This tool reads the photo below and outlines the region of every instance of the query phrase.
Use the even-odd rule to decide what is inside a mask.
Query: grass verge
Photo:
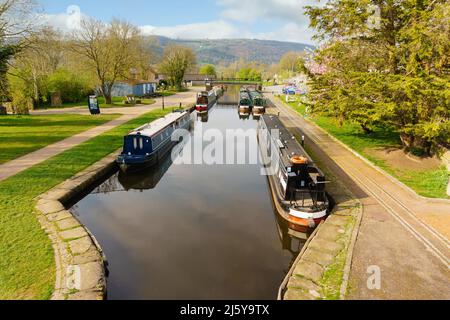
[[[358,125],[347,122],[340,127],[335,120],[329,117],[321,116],[308,117],[305,105],[298,101],[288,103],[289,106],[304,117],[313,122],[339,140],[363,156],[377,166],[381,168],[403,183],[411,188],[417,193],[422,196],[432,198],[439,198],[450,199],[447,195],[447,187],[449,179],[449,173],[444,165],[438,168],[433,169],[415,170],[394,168],[387,163],[384,159],[372,155],[367,152],[378,148],[401,147],[401,143],[397,132],[380,128],[375,128],[373,133],[369,134],[365,134]],[[281,99],[278,99],[284,103],[287,103]]]
[[[94,116],[74,115],[36,115],[34,116],[8,116],[0,117],[0,164],[4,163],[22,156],[69,137],[117,118],[120,115],[104,115],[93,117]]]
[[[111,153],[120,148],[122,144],[122,137],[136,127],[156,119],[171,111],[159,111],[150,112],[105,133],[12,177],[0,183],[0,300],[9,299],[49,299],[53,291],[55,275],[54,253],[49,239],[41,228],[34,212],[35,198]]]
[[[118,96],[120,97],[112,97],[112,104],[106,104],[104,97],[100,96],[98,100],[100,108],[104,108],[109,109],[107,108],[127,107],[131,107],[143,105],[152,105],[157,101],[153,99],[149,99],[143,98],[145,99],[136,98],[136,100],[141,100],[141,104],[135,105],[125,104],[126,97]],[[53,109],[76,108],[88,108],[87,101],[85,102],[69,103],[65,103],[61,106],[51,107],[53,106],[46,106],[39,109]]]

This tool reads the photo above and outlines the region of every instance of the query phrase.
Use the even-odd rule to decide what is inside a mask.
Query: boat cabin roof
[[[306,157],[309,161],[310,164],[313,164],[313,160],[311,158],[304,149],[297,141],[293,134],[287,129],[281,121],[278,116],[266,114],[261,117],[261,118],[265,123],[269,131],[274,130],[279,130],[280,135],[279,140],[275,141],[278,146],[280,150],[281,159],[285,167],[292,167],[292,163],[290,159],[296,155]]]
[[[144,136],[151,137],[170,125],[176,121],[182,118],[188,114],[188,112],[184,111],[182,112],[174,112],[165,116],[165,117],[161,118],[150,123],[144,125],[136,129],[129,133],[129,135],[136,135],[139,133]]]

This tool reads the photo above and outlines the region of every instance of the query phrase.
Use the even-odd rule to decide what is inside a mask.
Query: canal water
[[[277,290],[304,242],[291,237],[287,226],[279,219],[273,208],[266,176],[261,176],[261,167],[257,165],[217,165],[173,164],[170,155],[155,169],[132,175],[114,174],[73,207],[72,211],[95,236],[105,252],[109,264],[108,299],[277,299]],[[195,124],[190,139],[196,139],[195,130],[217,129],[225,133],[225,129],[257,129],[257,119],[240,116],[236,105],[217,105],[210,110],[208,116],[198,117],[193,114]],[[228,102],[236,96],[239,88],[231,88],[225,97]]]

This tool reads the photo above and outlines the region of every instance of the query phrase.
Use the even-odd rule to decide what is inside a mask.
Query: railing
[[[291,196],[290,204],[298,203],[298,201],[302,200],[302,207],[306,206],[305,205],[305,201],[307,200],[304,195],[310,195],[313,202],[313,205],[317,207],[319,202],[319,198],[324,199],[326,199],[326,193],[325,191],[321,191],[308,189],[309,190],[301,189],[295,189]],[[301,199],[298,199],[296,195],[301,194]]]
[[[239,82],[252,83],[259,84],[263,82],[259,80],[252,80],[240,78],[218,78],[209,80],[211,82]],[[208,82],[208,80],[205,81]]]

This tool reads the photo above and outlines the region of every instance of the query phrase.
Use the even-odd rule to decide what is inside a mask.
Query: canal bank
[[[100,245],[94,236],[67,208],[69,203],[84,193],[97,182],[117,169],[115,160],[120,151],[117,151],[77,174],[44,194],[39,196],[35,209],[38,214],[38,220],[50,239],[54,250],[56,266],[56,280],[52,300],[103,300],[106,296],[106,258]]]
[[[318,160],[310,145],[306,144],[305,149],[317,164],[325,173],[328,182],[326,190],[332,204],[332,211],[328,218],[318,226],[310,236],[292,266],[281,285],[278,296],[278,300],[334,300],[345,299],[354,246],[362,216],[362,205],[357,199],[335,176],[325,165]],[[296,130],[292,123],[283,118],[283,123],[288,126],[298,141],[302,141],[302,135]],[[278,109],[270,98],[268,113],[278,114]],[[283,209],[275,205],[275,209],[283,216]],[[275,190],[272,196],[276,199]]]
[[[280,287],[278,298],[282,300],[344,300],[346,295],[353,251],[362,215],[362,207],[359,201],[340,183],[334,179],[327,187],[327,192],[336,202],[334,209],[330,215],[313,233],[303,248]]]

